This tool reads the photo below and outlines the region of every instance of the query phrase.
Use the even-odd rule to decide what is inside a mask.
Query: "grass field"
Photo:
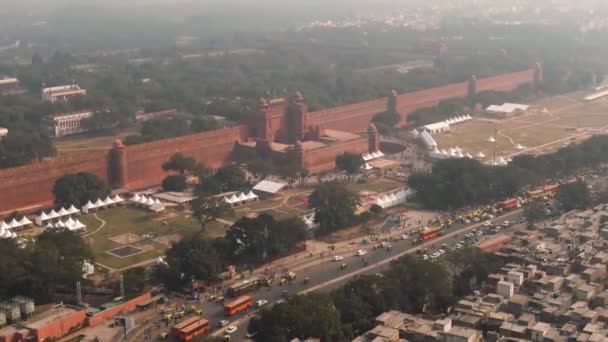
[[[471,122],[452,127],[450,132],[433,135],[441,149],[447,149],[458,146],[462,148],[464,152],[473,155],[482,152],[487,156],[486,160],[490,160],[495,148],[497,157],[510,157],[522,153],[544,153],[556,150],[571,139],[589,136],[593,133],[604,132],[608,126],[608,99],[605,98],[590,102],[585,102],[581,99],[587,94],[579,92],[553,97],[540,99],[531,103],[531,109],[529,114],[504,120],[492,120],[479,117]],[[521,150],[515,148],[519,143],[527,149]],[[487,140],[492,136],[497,140],[494,144]]]
[[[122,139],[126,136],[136,134],[138,131],[125,131],[114,135],[104,135],[96,133],[90,133],[58,138],[54,140],[54,144],[60,156],[61,155],[68,155],[103,150],[107,150],[111,148],[113,143],[116,139]]]
[[[83,237],[93,250],[95,261],[115,269],[127,267],[137,263],[152,259],[164,254],[165,249],[169,246],[169,237],[178,236],[187,237],[199,232],[200,228],[198,222],[179,213],[174,216],[149,212],[139,209],[122,207],[101,211],[96,215],[101,219],[106,221],[106,225],[98,231],[94,232],[101,224],[93,215],[81,216],[81,221],[88,226],[89,233]],[[125,244],[111,240],[111,238],[127,233],[139,235],[150,234],[155,237],[131,243]],[[106,253],[110,250],[126,246],[131,245],[145,252],[122,258]],[[210,237],[223,236],[225,229],[223,224],[213,223],[207,230],[206,234]]]

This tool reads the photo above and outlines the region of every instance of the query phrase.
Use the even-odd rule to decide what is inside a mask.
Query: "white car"
[[[423,260],[428,260],[429,256],[426,254],[423,255]]]
[[[366,250],[358,250],[356,253],[357,256],[362,256],[366,254],[367,253]]]
[[[261,299],[256,301],[256,306],[259,308],[267,304],[268,302],[268,301],[264,299]]]
[[[229,324],[229,321],[227,320],[221,320],[219,323],[220,327],[223,327]]]
[[[436,252],[432,254],[431,257],[431,258],[435,259],[433,258],[438,258],[440,255],[440,253]]]
[[[401,240],[407,240],[409,237],[409,235],[401,235]]]
[[[239,329],[235,326],[228,326],[225,331],[229,335],[234,333]]]
[[[486,221],[482,224],[485,226],[491,226],[492,224],[493,223],[489,220]]]
[[[439,248],[438,253],[441,255],[445,254],[446,251],[444,249],[440,249]]]
[[[342,261],[344,258],[342,256],[336,255],[335,257],[334,255],[333,261]]]

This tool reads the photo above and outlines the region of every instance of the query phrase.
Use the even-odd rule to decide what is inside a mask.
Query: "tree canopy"
[[[329,183],[317,186],[314,191],[309,197],[309,204],[315,211],[315,222],[319,224],[319,229],[318,233],[322,235],[327,234],[340,229],[345,228],[354,223],[356,209],[359,204],[358,196],[342,184],[334,183]]]
[[[185,176],[180,174],[181,175],[170,175],[164,178],[161,184],[162,187],[164,191],[173,191],[180,192],[184,191],[187,187],[186,177]]]
[[[93,201],[106,197],[109,193],[109,189],[105,183],[96,176],[96,175],[84,172],[73,174],[67,174],[56,180],[53,190],[53,193],[55,197],[55,204],[59,206],[73,205],[80,206],[84,205],[88,200]]]
[[[560,204],[564,211],[569,211],[575,209],[584,209],[588,207],[591,203],[591,199],[589,190],[586,183],[580,180],[573,183],[563,184],[558,187],[556,197],[557,200]]]
[[[166,171],[174,171],[183,174],[194,171],[196,169],[197,163],[195,159],[190,157],[187,157],[182,154],[178,152],[172,155],[170,159],[166,162],[162,164],[162,169]]]
[[[344,152],[346,153],[341,154],[336,157],[336,169],[346,172],[350,176],[357,174],[360,170],[364,162],[360,155]]]

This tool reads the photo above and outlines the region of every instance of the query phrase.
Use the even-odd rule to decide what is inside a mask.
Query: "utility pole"
[[[79,282],[76,283],[77,299],[77,304],[80,305],[82,304],[82,298],[81,287],[81,283]]]
[[[119,277],[120,292],[120,296],[124,298],[125,297],[124,284],[124,278],[122,274]]]

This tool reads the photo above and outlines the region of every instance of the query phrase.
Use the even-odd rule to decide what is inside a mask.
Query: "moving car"
[[[333,261],[342,261],[344,258],[342,256],[336,255],[335,257],[334,255]]]
[[[232,334],[234,333],[239,329],[235,326],[231,326],[227,327],[225,331],[228,334]]]
[[[218,323],[220,327],[223,327],[229,324],[229,321],[227,320],[220,320],[222,321],[218,321],[220,322]]]
[[[261,299],[256,301],[256,306],[259,308],[263,306],[268,303],[268,301],[264,299]]]
[[[409,237],[409,235],[404,235],[406,234],[400,236],[401,240],[407,240]]]
[[[366,250],[357,250],[356,255],[358,256],[362,256],[366,254],[367,253]]]

